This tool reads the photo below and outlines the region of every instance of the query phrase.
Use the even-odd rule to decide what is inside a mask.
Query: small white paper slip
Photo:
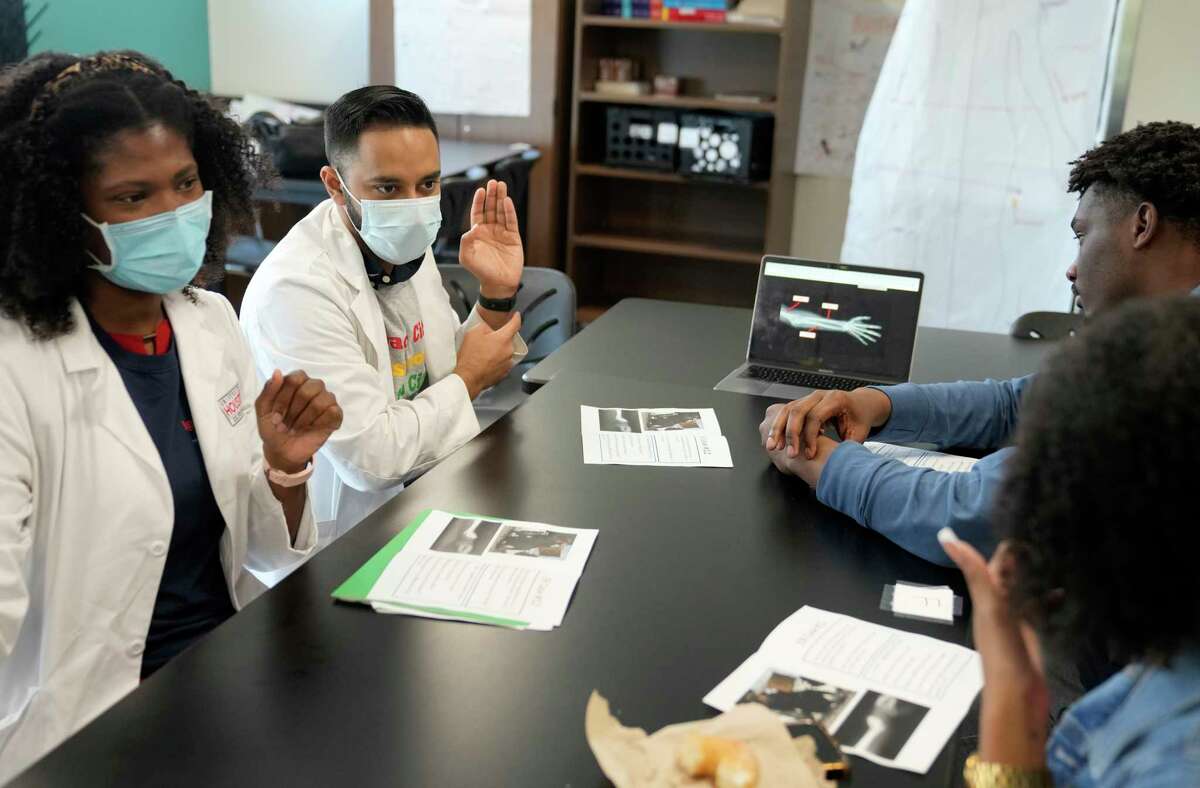
[[[956,612],[955,597],[952,589],[947,586],[932,587],[898,582],[893,586],[885,586],[884,599],[884,607],[895,614],[952,623]]]

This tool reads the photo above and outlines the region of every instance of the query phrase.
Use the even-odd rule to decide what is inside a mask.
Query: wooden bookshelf
[[[583,16],[581,22],[582,26],[613,27],[635,29],[684,29],[693,28],[703,32],[718,33],[755,33],[767,35],[779,35],[780,28],[776,26],[740,23],[710,23],[654,20],[650,19],[629,19],[598,14],[588,14]]]
[[[576,0],[567,221],[567,269],[577,284],[581,314],[593,318],[619,299],[634,296],[748,306],[753,303],[757,267],[763,254],[790,252],[795,180],[791,170],[795,152],[812,0],[790,0],[782,26],[680,22],[600,16],[601,0]],[[672,110],[773,116],[770,178],[750,183],[693,178],[675,172],[612,164],[605,161],[606,109],[614,104]],[[682,78],[681,96],[617,96],[594,91],[600,58],[625,57],[637,59],[648,82],[658,73]],[[775,98],[766,102],[717,99],[715,94],[762,93]]]
[[[675,173],[660,172],[654,170],[638,169],[595,164],[575,164],[574,169],[575,175],[650,181],[665,183],[683,184],[696,183],[695,179],[691,179]],[[768,190],[770,181],[754,181],[750,182],[730,181],[704,181],[708,183],[717,184],[735,189],[742,188],[761,190]]]
[[[699,96],[622,96],[588,91],[580,95],[580,101],[610,104],[652,106],[688,110],[715,110],[733,112],[748,112],[772,114],[776,111],[776,102],[740,101]]]
[[[687,240],[678,240],[646,235],[594,232],[576,234],[571,239],[572,245],[588,247],[694,259],[716,260],[755,265],[759,264],[762,254],[753,240],[741,240],[717,235],[699,236],[694,234]]]

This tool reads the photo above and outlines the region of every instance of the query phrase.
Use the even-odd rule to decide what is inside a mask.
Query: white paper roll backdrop
[[[394,0],[395,84],[421,95],[434,113],[527,117],[530,113],[531,0]]]
[[[209,0],[208,6],[212,91],[217,94],[239,96],[250,93],[298,101],[329,103],[344,93],[369,83],[368,0]]]
[[[1116,0],[1004,0],[907,0],[866,116],[857,149],[842,257],[845,262],[924,271],[927,282],[919,321],[924,325],[1005,333],[1018,315],[1038,309],[1065,310],[1070,303],[1064,272],[1075,256],[1075,243],[1068,225],[1078,198],[1065,192],[1069,162],[1096,143]]]

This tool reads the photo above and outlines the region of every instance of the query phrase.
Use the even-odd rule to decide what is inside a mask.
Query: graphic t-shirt
[[[419,302],[411,281],[377,289],[376,294],[382,315],[389,348],[394,390],[398,399],[412,399],[426,388],[428,381],[425,352],[424,329]]]

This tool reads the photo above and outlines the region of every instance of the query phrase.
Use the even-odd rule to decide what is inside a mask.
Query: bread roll
[[[752,788],[757,785],[758,775],[757,758],[746,744],[740,741],[719,737],[690,734],[679,748],[678,761],[681,768],[689,776],[695,778],[706,777],[715,778],[716,788]]]

